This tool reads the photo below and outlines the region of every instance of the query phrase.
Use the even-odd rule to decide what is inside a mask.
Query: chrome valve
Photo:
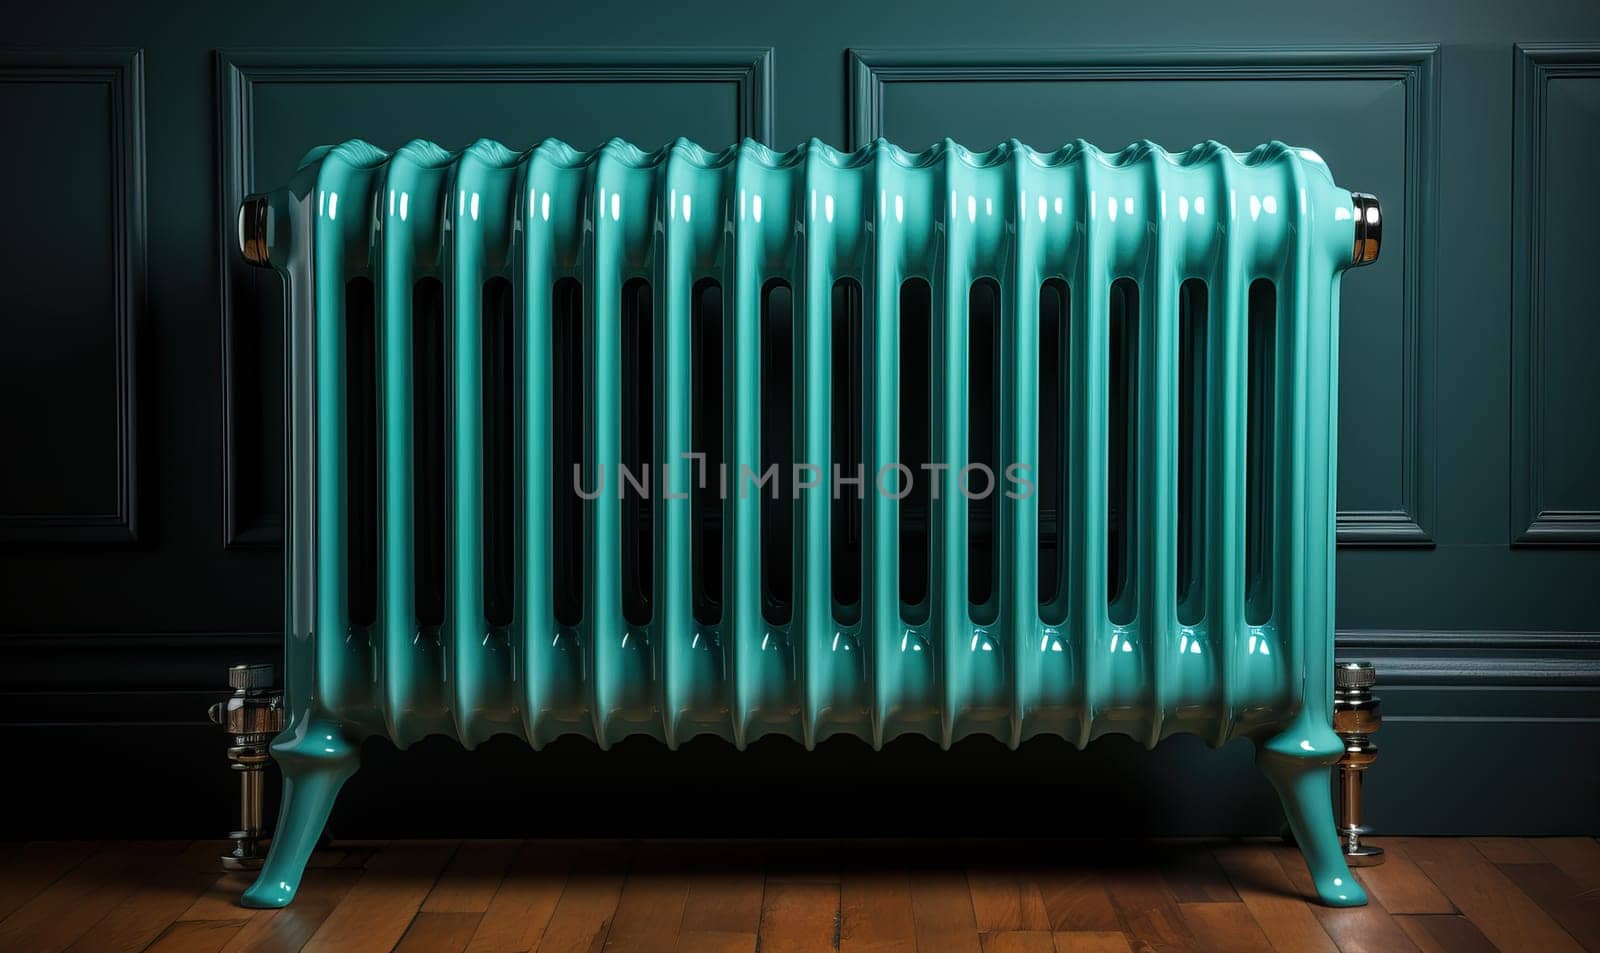
[[[1381,724],[1380,701],[1371,691],[1376,676],[1373,666],[1367,662],[1340,662],[1335,668],[1333,728],[1344,744],[1344,752],[1338,763],[1339,779],[1339,806],[1338,829],[1342,849],[1350,866],[1371,866],[1383,862],[1383,848],[1362,844],[1361,837],[1371,832],[1363,823],[1363,781],[1365,772],[1376,760],[1377,748],[1369,738]]]
[[[254,870],[261,866],[266,854],[262,829],[263,771],[270,759],[268,745],[282,729],[283,719],[282,695],[272,686],[275,679],[274,666],[267,664],[231,666],[228,671],[228,682],[234,693],[225,701],[212,705],[209,712],[211,720],[233,736],[233,744],[227,751],[234,770],[240,773],[240,829],[229,833],[235,847],[221,858],[223,868],[229,870]]]
[[[1382,214],[1380,205],[1376,197],[1368,193],[1352,192],[1354,228],[1354,237],[1351,260],[1353,266],[1364,266],[1377,260],[1381,248],[1382,232]]]

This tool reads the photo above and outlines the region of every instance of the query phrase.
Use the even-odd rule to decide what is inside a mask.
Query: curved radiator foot
[[[1351,874],[1339,846],[1332,809],[1331,792],[1331,770],[1344,749],[1329,726],[1312,725],[1309,719],[1301,718],[1290,729],[1258,746],[1257,763],[1278,793],[1294,840],[1302,851],[1321,902],[1329,906],[1359,906],[1367,903],[1365,891]]]
[[[241,904],[251,908],[282,908],[293,899],[309,859],[326,824],[338,792],[359,766],[359,749],[329,724],[301,724],[292,737],[278,739],[270,748],[283,773],[283,792],[277,828],[272,838],[268,855],[257,879],[242,893]]]

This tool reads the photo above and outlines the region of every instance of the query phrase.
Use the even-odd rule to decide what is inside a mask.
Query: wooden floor
[[[1150,950],[1359,951],[1600,950],[1600,843],[1593,839],[1399,839],[1378,840],[1389,852],[1387,864],[1359,872],[1373,900],[1366,908],[1334,910],[1307,903],[1307,871],[1295,850],[1269,841],[1125,843],[1077,842],[593,842],[501,841],[353,843],[319,853],[295,903],[283,911],[249,911],[236,904],[245,879],[217,873],[220,843],[38,843],[0,846],[0,950],[9,951],[407,951],[683,951],[691,953],[814,951],[1011,953]]]

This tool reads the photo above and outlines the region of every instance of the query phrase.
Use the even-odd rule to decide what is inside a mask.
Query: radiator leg
[[[1332,808],[1331,771],[1344,749],[1331,727],[1318,724],[1303,712],[1290,729],[1258,746],[1257,763],[1277,791],[1294,838],[1304,856],[1320,900],[1328,906],[1358,906],[1367,903],[1365,891],[1348,870],[1336,832]]]
[[[343,736],[337,727],[324,723],[302,723],[294,736],[279,739],[271,749],[283,775],[282,799],[277,827],[264,865],[258,878],[242,893],[241,904],[253,908],[281,908],[294,898],[306,865],[327,822],[337,794],[359,765],[359,748]]]

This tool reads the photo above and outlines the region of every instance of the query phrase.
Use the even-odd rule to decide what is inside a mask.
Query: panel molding
[[[0,542],[91,543],[124,543],[137,541],[139,528],[138,456],[139,420],[138,393],[139,333],[146,305],[147,252],[143,52],[136,49],[60,49],[0,50],[0,83],[57,84],[103,84],[110,93],[111,228],[114,296],[112,322],[115,339],[115,428],[116,440],[115,509],[106,513],[0,514]]]
[[[1518,44],[1514,48],[1513,220],[1511,242],[1513,257],[1511,467],[1510,532],[1514,546],[1600,546],[1600,509],[1557,509],[1544,506],[1541,466],[1543,443],[1543,415],[1538,393],[1541,377],[1542,291],[1538,277],[1542,271],[1543,242],[1540,234],[1546,193],[1544,162],[1548,83],[1555,78],[1600,79],[1600,44]]]
[[[1337,511],[1338,545],[1430,547],[1435,468],[1432,437],[1435,286],[1435,244],[1439,171],[1439,47],[1433,44],[1286,48],[1098,48],[1055,50],[850,49],[848,123],[851,149],[882,136],[884,87],[892,83],[995,82],[1349,80],[1393,79],[1403,84],[1406,96],[1405,210],[1402,339],[1401,473],[1397,508]]]
[[[1363,658],[1374,662],[1381,684],[1399,686],[1511,686],[1554,689],[1600,687],[1600,632],[1468,632],[1352,630],[1336,633],[1336,654],[1340,659]]]
[[[217,218],[220,279],[220,349],[223,402],[222,523],[225,549],[281,548],[282,518],[253,510],[243,483],[256,477],[242,463],[244,435],[238,418],[240,344],[236,335],[236,289],[247,270],[236,247],[234,225],[239,204],[256,186],[253,163],[254,93],[257,86],[274,83],[485,83],[652,82],[734,84],[737,98],[737,136],[771,143],[773,118],[773,51],[771,47],[705,48],[582,49],[546,48],[449,50],[413,48],[237,49],[215,51],[215,65],[219,136]]]

